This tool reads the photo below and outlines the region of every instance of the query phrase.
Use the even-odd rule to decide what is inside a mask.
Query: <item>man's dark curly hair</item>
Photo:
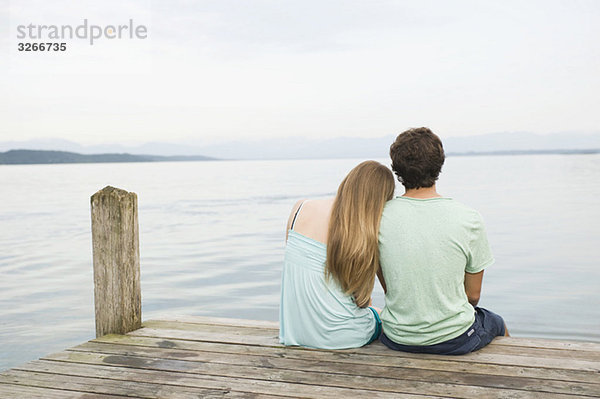
[[[431,130],[425,127],[412,128],[400,134],[390,148],[390,156],[392,160],[392,168],[398,179],[406,189],[413,189],[431,187],[438,178],[440,172],[445,159],[442,143],[438,136],[434,134]]]

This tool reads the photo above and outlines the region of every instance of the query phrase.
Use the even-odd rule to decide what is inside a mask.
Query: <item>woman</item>
[[[365,161],[354,168],[340,184],[335,198],[299,201],[292,210],[288,222],[280,308],[280,342],[286,345],[299,345],[316,348],[333,349],[360,347],[376,339],[381,330],[378,312],[371,306],[371,295],[376,274],[379,270],[378,237],[379,224],[384,204],[393,197],[395,185],[392,173],[388,168],[374,161]]]

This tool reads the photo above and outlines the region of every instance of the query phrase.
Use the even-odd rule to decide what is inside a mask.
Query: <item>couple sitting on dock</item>
[[[393,171],[406,190],[404,195],[394,198],[395,183],[392,171],[375,161],[366,161],[355,167],[340,184],[335,198],[298,201],[292,210],[288,223],[280,309],[280,341],[284,344],[330,349],[359,347],[378,339],[389,348],[400,351],[458,355],[478,350],[491,342],[494,337],[508,334],[503,319],[497,314],[476,306],[479,300],[484,269],[494,262],[481,217],[478,212],[438,193],[435,184],[445,159],[443,148],[440,138],[426,128],[415,128],[401,133],[390,148]],[[372,307],[371,298],[376,274],[385,293],[385,306],[382,310]]]

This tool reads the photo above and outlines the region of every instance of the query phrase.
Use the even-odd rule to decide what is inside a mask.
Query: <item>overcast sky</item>
[[[399,132],[408,127],[427,125],[444,137],[507,131],[529,131],[539,133],[600,130],[600,1],[459,1],[269,0],[125,1],[1,0],[0,133],[1,141],[43,138],[62,138],[85,144],[192,140],[200,143],[220,140],[292,136],[323,137],[378,137]],[[63,40],[68,46],[65,52],[26,53],[17,51],[18,40],[17,25],[81,25],[85,17],[90,24],[113,25],[133,23],[148,26],[148,39],[99,40],[91,47],[85,39]]]

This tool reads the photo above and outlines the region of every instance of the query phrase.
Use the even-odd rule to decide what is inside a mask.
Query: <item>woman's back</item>
[[[331,349],[358,347],[371,341],[376,331],[375,317],[371,308],[359,308],[349,295],[345,294],[334,280],[325,278],[326,246],[328,225],[333,199],[298,202],[288,219],[288,234],[284,262],[280,310],[280,342],[286,345],[295,345]]]

